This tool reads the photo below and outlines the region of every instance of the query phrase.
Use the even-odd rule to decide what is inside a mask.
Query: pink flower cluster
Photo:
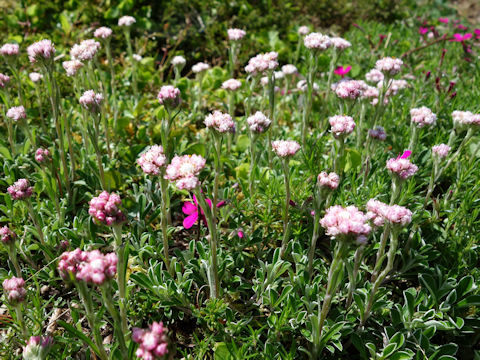
[[[33,73],[29,73],[29,77],[31,81],[35,83],[41,80],[42,78],[43,80],[43,75],[39,73],[35,72],[31,72]]]
[[[152,175],[159,175],[162,167],[166,164],[166,158],[163,151],[163,147],[158,145],[154,145],[149,148],[144,152],[141,155],[137,160],[137,162],[141,167],[144,173]]]
[[[16,304],[23,301],[26,295],[25,285],[25,281],[21,278],[13,277],[9,279],[5,279],[2,284],[5,292],[8,298],[8,301],[13,304]]]
[[[8,110],[6,116],[15,121],[19,121],[21,119],[26,119],[26,112],[24,106],[16,106],[18,107],[13,107]]]
[[[337,138],[348,135],[348,134],[352,133],[355,128],[355,123],[352,117],[348,116],[337,115],[335,116],[329,117],[329,122],[331,126],[331,131],[334,137]]]
[[[129,27],[135,23],[136,23],[136,19],[134,17],[130,16],[122,16],[118,21],[118,25],[121,26]]]
[[[383,141],[385,140],[387,135],[386,134],[385,129],[381,126],[377,126],[373,129],[370,129],[368,132],[369,136],[374,139],[381,140],[379,141]]]
[[[182,56],[175,56],[172,60],[172,65],[176,67],[182,68],[184,67],[186,63],[186,59]]]
[[[448,154],[451,149],[451,147],[445,144],[440,144],[432,147],[432,153],[435,157],[436,156],[441,159],[445,158]]]
[[[418,167],[412,163],[407,158],[403,158],[397,157],[399,158],[394,158],[387,160],[386,165],[387,169],[392,173],[398,176],[403,179],[406,179],[414,175],[418,171]]]
[[[473,114],[472,112],[468,111],[460,111],[456,110],[452,112],[452,118],[455,125],[480,125],[480,115],[478,114]]]
[[[370,86],[367,85],[364,89],[363,93],[362,91],[361,99],[372,99],[370,103],[373,105],[375,105],[378,103],[379,91],[376,87]]]
[[[84,92],[84,94],[80,97],[79,101],[82,106],[86,109],[90,111],[95,113],[99,113],[100,111],[100,107],[103,101],[103,95],[101,94],[97,94],[92,90],[88,90]]]
[[[136,356],[144,360],[153,360],[158,359],[168,353],[168,345],[167,343],[168,339],[166,333],[167,329],[164,327],[162,322],[153,322],[148,329],[133,328],[132,333],[132,340],[140,345],[136,352]]]
[[[382,73],[386,73],[392,76],[395,75],[401,71],[401,68],[403,64],[403,62],[401,59],[389,57],[384,58],[376,61],[375,69],[382,72]]]
[[[308,26],[300,26],[297,31],[299,35],[305,36],[305,35],[309,34],[310,30]]]
[[[425,126],[434,124],[436,122],[437,116],[428,108],[424,106],[423,106],[419,108],[413,108],[410,110],[410,114],[412,122],[416,123],[421,128]]]
[[[198,186],[199,186],[199,181],[197,177],[202,169],[205,167],[206,161],[201,155],[193,155],[175,156],[167,167],[165,178],[172,181],[176,181],[176,185],[178,189],[192,190]]]
[[[329,48],[332,44],[331,38],[326,35],[319,33],[314,32],[304,37],[304,45],[308,48],[314,50],[325,50]]]
[[[362,96],[363,92],[367,86],[364,81],[356,80],[345,80],[347,81],[342,81],[338,83],[335,89],[335,92],[337,96],[343,99],[350,99],[354,100]]]
[[[0,88],[4,88],[10,81],[10,77],[7,75],[0,73]]]
[[[177,88],[171,85],[164,85],[166,86],[162,86],[157,96],[159,103],[168,107],[174,108],[175,107],[179,105],[181,99],[180,96],[180,90]]]
[[[262,133],[266,131],[269,127],[271,124],[271,120],[266,117],[262,112],[258,111],[253,115],[249,116],[247,119],[247,123],[249,127],[250,131],[254,132],[255,133]]]
[[[25,347],[23,347],[23,351],[22,355],[24,360],[31,359],[45,359],[50,349],[53,344],[53,338],[49,336],[43,336],[45,337],[37,336],[31,336],[27,342]]]
[[[371,69],[365,76],[366,80],[370,82],[375,83],[381,82],[384,80],[384,76],[382,72],[376,69]]]
[[[295,65],[289,64],[287,64],[282,66],[281,71],[286,75],[293,75],[297,73],[298,71],[297,67]]]
[[[87,251],[83,251],[79,249],[68,252],[64,252],[61,256],[58,266],[59,274],[65,279],[70,279],[70,274],[72,274],[76,280],[80,280],[92,284],[100,285],[116,276],[118,258],[115,253],[102,254],[99,250]]]
[[[76,60],[85,61],[92,60],[97,53],[100,47],[100,43],[93,39],[83,40],[80,44],[75,44],[70,51],[70,56],[71,54],[72,59]]]
[[[33,192],[33,187],[31,187],[29,181],[23,178],[18,180],[12,185],[7,188],[8,193],[9,193],[13,200],[21,200],[26,199],[32,196]]]
[[[208,128],[215,130],[220,133],[233,132],[235,131],[235,123],[229,114],[223,113],[219,111],[215,111],[210,114],[205,118],[204,123]]]
[[[233,41],[237,41],[242,39],[246,34],[245,30],[234,28],[227,30],[228,38],[229,40]]]
[[[102,39],[106,39],[111,37],[112,33],[112,29],[111,29],[107,27],[101,27],[97,29],[96,29],[94,33],[94,37]]]
[[[317,181],[319,186],[321,187],[328,188],[332,190],[335,190],[339,185],[340,179],[339,175],[333,172],[328,173],[324,171],[322,171],[322,172],[318,174]]]
[[[53,43],[49,40],[45,39],[34,43],[27,48],[27,52],[29,59],[31,63],[35,63],[38,61],[48,60],[52,59],[55,53],[55,49]]]
[[[202,62],[200,62],[192,66],[192,72],[196,74],[201,73],[209,69],[210,69],[210,65],[206,63]]]
[[[6,44],[4,44],[0,49],[0,53],[2,56],[9,57],[17,56],[19,53],[19,46],[18,44],[8,43]]]
[[[384,203],[378,200],[374,199],[370,199],[367,203],[367,217],[372,221],[375,226],[383,226],[386,220],[393,225],[404,226],[408,225],[411,221],[412,217],[412,212],[408,209],[402,206],[396,205],[391,206]]]
[[[330,39],[334,48],[341,50],[351,47],[351,43],[348,41],[340,37],[331,37]]]
[[[246,67],[245,66],[245,71],[250,74],[255,75],[264,72],[268,70],[274,70],[278,65],[278,53],[274,52],[269,52],[267,53],[259,54],[254,57],[250,59]]]
[[[371,228],[367,221],[368,221],[368,217],[355,206],[349,206],[345,208],[339,205],[335,205],[327,209],[324,217],[320,221],[320,225],[326,229],[326,234],[334,237],[343,236],[354,236],[352,237],[366,236],[371,232]]]
[[[45,162],[49,159],[50,155],[50,153],[48,149],[40,148],[38,148],[35,153],[35,160],[40,163],[44,163]]]
[[[103,191],[98,197],[94,197],[90,200],[89,205],[89,213],[98,223],[102,223],[109,226],[114,226],[123,223],[126,219],[126,217],[120,208],[121,204],[121,199],[119,195],[115,193],[108,193],[107,191]]]
[[[272,142],[272,147],[275,153],[280,157],[284,158],[294,156],[299,149],[300,149],[300,145],[295,141],[281,140],[277,140]]]
[[[222,88],[226,90],[235,91],[240,88],[242,84],[239,80],[231,78],[227,80],[222,83]]]
[[[9,244],[14,242],[17,236],[12,230],[10,230],[8,226],[4,226],[0,228],[0,241],[5,244]]]
[[[62,65],[66,72],[69,77],[76,75],[76,74],[80,68],[81,69],[84,65],[81,61],[77,60],[73,60],[69,61],[64,61],[62,64]]]

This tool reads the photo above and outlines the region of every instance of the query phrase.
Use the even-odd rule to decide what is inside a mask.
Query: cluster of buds
[[[175,181],[178,189],[192,190],[200,185],[197,175],[198,176],[201,170],[205,167],[206,161],[201,155],[193,155],[175,156],[167,167],[165,178],[171,181]]]
[[[265,132],[269,128],[271,124],[271,120],[266,117],[262,112],[258,111],[253,115],[248,117],[247,119],[247,123],[251,132],[256,133],[261,133]]]
[[[223,113],[219,111],[215,111],[210,114],[205,118],[204,123],[208,129],[212,129],[220,133],[235,132],[235,123],[229,114]]]
[[[48,149],[40,148],[38,148],[35,153],[35,160],[39,163],[43,163],[50,159],[50,153]]]
[[[338,97],[344,99],[350,99],[355,100],[362,96],[364,91],[367,86],[364,81],[358,80],[348,80],[339,82],[335,88],[335,92]]]
[[[323,171],[317,175],[317,183],[320,188],[325,188],[333,190],[337,189],[339,185],[340,179],[339,175],[334,172],[326,173],[328,172]]]
[[[455,126],[465,126],[476,125],[480,125],[480,114],[473,114],[472,112],[468,111],[462,111],[456,110],[452,112],[452,116],[453,122]]]
[[[25,285],[25,281],[21,278],[16,277],[12,277],[12,278],[4,280],[2,284],[4,291],[7,296],[9,302],[13,305],[17,304],[24,301],[26,294]]]
[[[75,44],[70,51],[70,55],[73,60],[88,61],[93,59],[97,53],[100,47],[100,43],[93,39],[83,40],[80,44]]]
[[[23,200],[28,198],[32,196],[33,192],[33,187],[31,187],[29,182],[27,179],[23,178],[18,180],[12,185],[7,188],[8,193],[9,193],[13,200]]]
[[[53,344],[53,338],[50,336],[43,336],[45,337],[37,336],[31,336],[27,342],[25,347],[23,347],[23,353],[22,351],[23,360],[42,360],[46,359],[49,352]]]
[[[222,89],[228,90],[231,91],[235,91],[241,87],[242,85],[242,84],[239,80],[231,78],[227,80],[222,83]]]
[[[383,226],[386,221],[393,225],[400,226],[404,226],[408,225],[411,221],[412,217],[412,212],[408,209],[402,206],[396,205],[388,205],[378,200],[374,199],[370,199],[367,203],[367,216],[369,220],[371,220],[374,225],[378,227]]]
[[[10,81],[10,77],[7,75],[0,73],[0,88],[3,88],[7,86],[7,85]]]
[[[371,70],[365,75],[365,77],[368,82],[375,83],[383,82],[384,78],[384,77],[383,73],[375,68]]]
[[[153,322],[148,329],[133,328],[132,333],[132,340],[140,345],[136,352],[136,357],[146,360],[152,360],[161,358],[168,353],[168,339],[166,333],[167,328],[164,328],[163,323]]]
[[[173,108],[177,107],[180,103],[181,98],[180,95],[180,90],[177,88],[171,85],[164,85],[166,86],[162,86],[157,96],[158,100],[161,105],[163,105],[168,108]]]
[[[10,43],[5,43],[0,49],[0,55],[4,56],[5,58],[9,58],[18,56],[19,52],[19,46],[18,44]]]
[[[300,26],[297,31],[299,35],[304,36],[308,34],[309,34],[310,30],[309,27],[304,25],[305,26]]]
[[[174,67],[180,71],[181,71],[186,64],[186,59],[182,56],[178,55],[178,56],[173,57],[172,62],[171,62]]]
[[[340,50],[344,50],[350,47],[351,47],[351,43],[348,41],[340,37],[331,37],[330,39],[334,48]]]
[[[49,40],[45,39],[34,43],[27,48],[27,53],[29,57],[30,62],[32,63],[48,61],[52,61],[55,53],[55,49],[53,43]]]
[[[291,64],[287,64],[282,66],[281,70],[284,75],[293,75],[298,73],[298,70],[296,66]]]
[[[447,157],[449,152],[451,149],[451,147],[445,144],[440,144],[432,147],[432,154],[440,159],[443,159]]]
[[[101,39],[107,39],[111,37],[112,33],[112,29],[111,29],[107,27],[101,27],[97,29],[96,29],[94,33],[94,37]]]
[[[108,193],[107,191],[103,191],[99,196],[91,199],[89,203],[89,213],[93,218],[96,222],[111,226],[119,225],[125,221],[126,217],[120,208],[121,204],[121,200],[120,196],[115,193]]]
[[[401,71],[401,68],[403,64],[403,62],[401,59],[389,57],[384,58],[376,61],[375,68],[375,69],[391,76],[395,75]]]
[[[129,27],[135,23],[136,23],[136,19],[134,17],[130,16],[122,16],[118,21],[118,26],[127,27]]]
[[[14,107],[11,107],[7,112],[7,117],[15,121],[20,121],[18,120],[26,119],[26,112],[24,106],[18,106]]]
[[[58,266],[59,273],[65,280],[72,279],[78,280],[97,285],[101,285],[112,278],[116,275],[116,271],[118,259],[115,253],[102,254],[99,250],[87,251],[83,251],[77,249],[69,252],[64,252],[61,256]]]
[[[227,30],[228,39],[231,41],[238,41],[242,39],[246,34],[245,30],[234,28]]]
[[[334,137],[337,138],[344,137],[352,133],[355,128],[355,123],[352,117],[348,116],[337,115],[329,118],[329,122],[331,126],[331,131]]]
[[[140,156],[137,160],[138,165],[140,165],[144,173],[151,175],[160,175],[161,169],[165,165],[166,161],[166,157],[163,151],[163,147],[159,145],[155,145],[150,147],[144,152]]]
[[[69,77],[75,76],[76,74],[84,65],[81,61],[74,59],[76,60],[64,61],[62,64],[62,65],[66,72]]]
[[[246,67],[245,66],[245,71],[250,74],[255,75],[260,74],[268,70],[272,71],[277,68],[278,64],[278,53],[274,52],[269,52],[267,53],[259,54],[254,57],[250,59]]]
[[[199,74],[204,72],[210,69],[210,65],[206,63],[202,62],[200,62],[192,66],[192,72],[196,74]]]
[[[299,149],[300,149],[300,145],[295,141],[281,140],[277,140],[272,142],[272,146],[273,150],[277,155],[278,156],[282,158],[286,158],[294,156]]]
[[[418,171],[418,167],[415,164],[411,163],[408,157],[410,155],[408,151],[400,156],[396,158],[388,159],[386,165],[387,169],[391,172],[391,174],[399,178],[404,180],[414,175]]]
[[[99,93],[100,94],[96,94],[93,90],[86,90],[80,98],[79,101],[82,106],[86,109],[93,113],[98,113],[100,112],[100,108],[103,101],[103,95]]]
[[[33,73],[29,73],[29,77],[32,82],[35,83],[39,82],[42,78],[43,80],[43,75],[39,73],[35,72],[31,72]]]
[[[419,108],[413,108],[410,110],[410,114],[412,122],[417,124],[420,128],[425,126],[434,124],[436,122],[437,116],[428,108],[424,106],[423,106]]]
[[[17,236],[8,226],[4,226],[0,228],[0,241],[4,244],[6,245],[11,244],[14,242]]]
[[[325,50],[332,46],[333,44],[331,39],[329,36],[314,32],[309,34],[304,38],[304,45],[308,48],[312,50],[318,51],[321,50]]]
[[[368,133],[368,134],[371,138],[383,141],[385,140],[387,136],[385,130],[382,126],[377,126],[374,128],[369,130]]]
[[[349,206],[345,208],[339,205],[335,205],[328,208],[324,217],[320,221],[320,225],[326,229],[326,234],[330,236],[338,238],[341,237],[350,237],[357,238],[359,237],[363,239],[370,233],[371,227],[368,223],[368,217],[355,206]]]

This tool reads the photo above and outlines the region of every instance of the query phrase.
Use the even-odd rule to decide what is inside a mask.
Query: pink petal
[[[239,238],[243,238],[244,236],[244,235],[243,231],[239,230],[237,233],[237,234]]]
[[[197,212],[197,206],[194,204],[190,202],[184,202],[182,209],[182,212],[187,215],[190,215],[196,212]]]
[[[412,151],[408,150],[405,150],[403,154],[401,155],[401,159],[406,159],[411,156]]]
[[[190,229],[196,222],[198,218],[198,212],[196,212],[192,214],[183,219],[183,225],[185,229]]]

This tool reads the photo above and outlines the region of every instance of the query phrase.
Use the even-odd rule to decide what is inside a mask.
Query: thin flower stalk
[[[137,61],[134,60],[131,39],[130,28],[131,27],[127,26],[125,27],[124,28],[124,32],[127,44],[127,49],[129,57],[130,62],[132,67],[132,82],[135,99],[138,101],[139,97],[137,81]]]
[[[121,322],[121,327],[124,334],[128,334],[127,317],[127,298],[126,275],[126,269],[128,262],[127,248],[125,247],[129,244],[124,244],[122,238],[122,226],[119,224],[113,226],[113,233],[115,240],[115,251],[118,257],[117,268],[118,283],[119,295],[119,303]]]

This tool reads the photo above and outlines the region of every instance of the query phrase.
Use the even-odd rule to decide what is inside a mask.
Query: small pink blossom
[[[35,83],[41,80],[42,78],[43,80],[43,75],[39,73],[35,72],[31,72],[33,73],[29,73],[29,77],[31,81]]]
[[[129,27],[135,23],[136,23],[136,19],[134,17],[130,16],[122,16],[118,21],[118,26]]]
[[[38,148],[35,153],[35,160],[39,163],[43,163],[50,159],[50,153],[48,149],[40,148]]]
[[[355,123],[352,117],[346,116],[337,115],[329,118],[329,122],[331,127],[331,131],[334,137],[337,138],[349,135],[355,128]]]
[[[0,88],[4,88],[10,81],[10,77],[4,74],[0,73]]]
[[[401,59],[389,57],[384,58],[376,61],[376,63],[375,68],[383,73],[386,73],[393,76],[394,75],[400,72],[403,62]]]
[[[98,113],[100,112],[100,108],[103,101],[103,95],[101,94],[97,94],[92,90],[88,90],[84,92],[84,94],[80,97],[79,101],[82,106],[93,113]]]
[[[219,111],[215,111],[210,114],[205,118],[204,123],[208,129],[212,129],[220,133],[233,132],[235,131],[235,123],[229,114],[223,113]]]
[[[193,195],[193,203],[187,201],[183,203],[182,211],[186,216],[183,221],[183,225],[185,229],[190,229],[197,221],[200,216],[204,223],[206,223],[206,220],[203,209],[201,209],[198,205],[197,199],[195,195]],[[219,208],[225,205],[226,203],[225,201],[221,201],[217,203],[216,207]],[[210,208],[212,208],[212,201],[206,197],[205,201]],[[198,212],[200,208],[200,213]]]
[[[412,108],[410,111],[411,121],[416,124],[421,128],[425,126],[432,125],[436,122],[437,116],[428,108],[424,106],[423,106],[419,108]]]
[[[371,232],[371,228],[367,221],[369,220],[366,215],[354,206],[349,206],[345,208],[339,205],[335,205],[327,209],[324,217],[320,221],[320,225],[326,229],[326,234],[333,237],[346,236],[351,237],[366,236]]]
[[[420,27],[419,29],[419,33],[422,35],[424,35],[429,32],[430,28],[426,27]]]
[[[448,154],[451,149],[451,147],[445,144],[440,144],[432,147],[432,153],[433,155],[438,157],[438,158],[442,159],[448,156]]]
[[[249,127],[250,131],[254,132],[255,133],[262,133],[266,131],[269,127],[271,123],[271,120],[266,117],[262,112],[258,111],[253,115],[248,117],[247,119],[247,123]]]
[[[299,35],[304,36],[308,34],[309,34],[310,30],[308,26],[300,26],[297,31]]]
[[[227,30],[228,38],[231,41],[238,41],[242,39],[246,34],[246,33],[244,30],[240,29],[232,28],[234,29],[229,29]]]
[[[349,64],[348,66],[344,67],[345,66],[338,66],[334,71],[334,72],[336,75],[340,75],[343,78],[349,73],[352,68]]]
[[[55,53],[55,49],[53,43],[49,40],[45,39],[34,43],[27,48],[27,52],[29,59],[31,63],[36,63],[37,61],[52,60]]]
[[[27,342],[23,349],[22,355],[24,360],[33,359],[46,359],[49,352],[53,344],[53,338],[50,336],[43,336],[45,337],[37,336],[31,336]]]
[[[97,53],[100,47],[100,43],[93,39],[83,40],[80,44],[75,44],[70,51],[70,55],[73,60],[88,61],[93,59]]]
[[[102,26],[104,27],[97,28],[94,33],[94,37],[102,39],[107,39],[111,37],[112,33],[112,29]]]
[[[10,43],[6,43],[8,44],[4,44],[0,49],[0,54],[5,57],[14,57],[18,56],[19,52],[19,46],[18,44]]]
[[[351,43],[348,41],[342,38],[338,37],[331,37],[330,39],[334,48],[341,50],[351,47]]]
[[[473,36],[473,34],[471,33],[462,34],[458,33],[455,33],[450,41],[457,42],[463,42],[472,38]]]
[[[393,225],[400,226],[404,226],[408,225],[411,221],[412,217],[412,212],[408,209],[404,207],[397,205],[388,205],[380,201],[374,199],[370,199],[367,204],[367,217],[372,221],[375,226],[383,226],[386,221]]]
[[[0,241],[5,244],[10,244],[14,242],[17,236],[8,226],[4,226],[0,228]]]
[[[151,175],[159,175],[166,162],[166,158],[163,151],[163,147],[159,145],[155,145],[150,147],[144,152],[140,156],[137,160],[138,165],[140,165],[144,173]]]
[[[192,190],[200,185],[199,181],[197,177],[206,164],[206,161],[201,155],[193,155],[175,156],[167,167],[165,178],[172,181],[176,181],[176,186],[180,189]]]
[[[25,281],[21,278],[15,277],[4,280],[2,284],[4,291],[7,296],[9,302],[13,305],[23,302],[26,296]]]
[[[333,172],[328,173],[323,171],[324,172],[319,173],[318,177],[317,178],[318,185],[321,187],[328,188],[332,190],[335,190],[339,185],[340,179],[339,175]]]
[[[268,70],[274,70],[278,65],[277,57],[278,59],[278,53],[274,52],[259,54],[249,60],[248,64],[245,68],[245,72],[255,75],[264,72]]]
[[[300,149],[300,145],[295,141],[283,140],[277,140],[272,142],[272,147],[274,151],[278,156],[283,158],[290,157],[294,156],[299,149]]]
[[[441,17],[437,20],[441,23],[447,24],[449,23],[449,19],[447,18]]]
[[[178,55],[179,56],[175,56],[172,60],[172,64],[173,66],[178,68],[183,69],[186,63],[186,59],[182,56]]]
[[[411,163],[409,159],[400,157],[398,158],[393,158],[388,160],[386,164],[387,169],[393,174],[397,175],[402,179],[406,179],[414,175],[418,171],[418,167]]]
[[[354,100],[362,96],[363,92],[367,87],[366,83],[360,80],[348,80],[339,82],[335,89],[335,92],[337,96],[343,99],[349,99]]]
[[[366,80],[373,83],[378,83],[383,81],[384,80],[384,76],[382,72],[376,69],[371,69],[365,76]]]
[[[132,340],[140,345],[136,352],[136,356],[144,360],[152,360],[159,359],[168,353],[168,340],[165,329],[162,322],[153,322],[148,329],[133,328],[132,333]]]
[[[120,208],[121,204],[121,200],[120,196],[115,193],[108,193],[107,191],[103,191],[98,197],[94,197],[90,200],[89,205],[89,213],[92,218],[98,223],[104,224],[108,226],[113,226],[118,225],[126,221],[126,217]]]
[[[168,107],[173,108],[179,105],[181,99],[180,94],[180,90],[177,88],[171,85],[164,85],[166,86],[162,86],[157,96],[159,103]]]
[[[76,74],[80,68],[81,69],[84,65],[81,61],[77,60],[73,60],[69,61],[64,61],[62,64],[62,65],[66,72],[69,77],[76,75]]]
[[[22,119],[26,119],[26,112],[24,107],[22,106],[16,106],[18,107],[13,107],[8,110],[6,116],[15,121],[18,121]]]
[[[206,70],[210,69],[210,65],[207,64],[203,62],[200,62],[192,66],[192,72],[196,74],[205,72]]]
[[[287,65],[283,65],[281,69],[284,75],[293,75],[299,72],[296,66],[291,64],[285,64]]]
[[[241,87],[242,83],[238,80],[232,78],[227,80],[222,83],[222,88],[226,90],[232,91],[236,91],[237,90]]]
[[[18,180],[12,185],[7,188],[8,193],[9,193],[13,200],[23,200],[28,198],[32,196],[33,192],[33,187],[31,187],[29,181],[23,178]]]
[[[304,45],[308,48],[312,50],[325,50],[332,46],[333,44],[330,37],[327,37],[329,36],[314,32],[304,37]]]

